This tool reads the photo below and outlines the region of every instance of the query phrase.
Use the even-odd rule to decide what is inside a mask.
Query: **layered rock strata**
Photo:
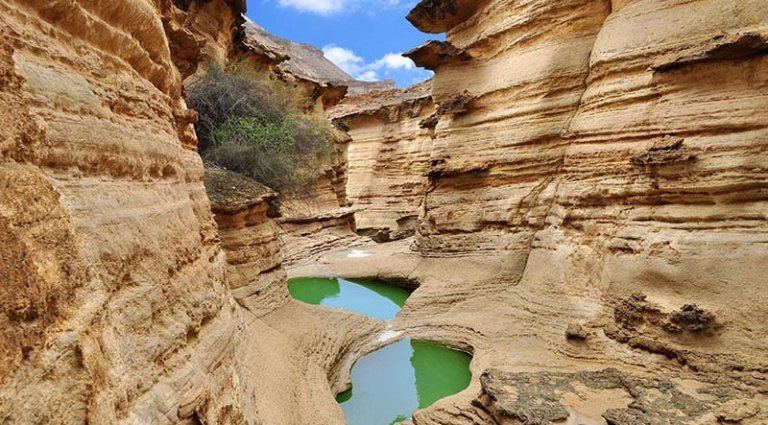
[[[280,216],[277,220],[282,231],[280,236],[287,266],[310,260],[327,251],[372,243],[368,238],[361,238],[355,233],[354,210],[347,204],[343,183],[345,170],[339,169],[339,175],[332,169],[318,180],[310,192],[285,196],[281,199],[279,208]]]
[[[358,234],[370,236],[380,242],[397,239],[413,235],[418,225],[428,182],[428,175],[432,142],[429,125],[424,123],[435,111],[430,92],[430,82],[410,88],[380,91],[346,98],[328,114],[339,127],[347,129],[351,140],[344,145],[347,168],[346,191],[347,199],[355,208],[355,228]]]
[[[308,193],[283,194],[277,203],[278,221],[282,230],[281,241],[286,265],[313,258],[323,251],[369,243],[369,239],[361,239],[354,233],[354,218],[346,194],[347,164],[344,150],[347,137],[341,132],[334,130],[337,141],[332,148],[332,162]],[[324,116],[327,110],[335,106],[349,92],[361,93],[391,88],[392,82],[373,83],[357,81],[324,57],[323,52],[316,47],[291,41],[271,34],[249,19],[243,24],[244,36],[239,55],[257,73],[293,88],[308,115]]]
[[[341,412],[332,395],[347,386],[349,381],[349,365],[370,343],[368,337],[381,331],[382,323],[350,313],[310,306],[292,300],[287,289],[282,250],[282,230],[274,218],[276,194],[262,185],[250,179],[225,170],[206,168],[205,184],[227,261],[226,283],[244,318],[239,337],[245,338],[238,358],[244,380],[257,383],[257,387],[242,395],[250,401],[243,417],[244,423],[287,424],[319,423],[343,424]]]
[[[0,2],[0,116],[6,124],[0,130],[0,270],[5,279],[0,288],[0,423],[29,424],[269,423],[274,424],[343,423],[330,387],[343,387],[348,377],[340,365],[362,345],[362,336],[376,332],[382,325],[355,315],[308,307],[288,299],[274,236],[275,224],[265,219],[263,195],[243,204],[213,198],[221,229],[217,228],[203,184],[203,170],[192,125],[194,114],[186,109],[182,96],[182,77],[197,68],[192,59],[200,52],[200,61],[221,57],[229,42],[223,34],[232,34],[232,3],[219,2],[69,1],[26,0]],[[229,11],[230,15],[207,17],[203,10]],[[212,17],[210,30],[200,24]]]
[[[414,240],[368,249],[373,256],[362,259],[333,254],[293,273],[354,275],[420,283],[393,326],[411,336],[435,339],[474,351],[472,387],[413,416],[415,424],[512,423],[729,423],[760,424],[768,420],[765,287],[768,229],[765,176],[766,69],[765,26],[768,8],[763,2],[667,1],[529,1],[443,2],[430,0],[421,2],[409,19],[426,32],[447,31],[446,41],[429,43],[409,53],[417,63],[436,71],[431,90],[436,113],[424,123],[434,126],[420,225]],[[350,125],[353,146],[367,127]],[[350,155],[349,170],[357,167]]]
[[[157,3],[162,15],[162,20],[171,50],[172,59],[184,78],[194,74],[201,64],[210,63],[222,66],[228,61],[243,37],[241,25],[244,21],[243,15],[246,5],[244,0],[219,0],[211,1],[189,0],[158,0]]]
[[[521,285],[554,279],[578,282],[603,290],[602,301],[609,307],[636,291],[670,310],[689,303],[712,304],[732,324],[699,361],[729,368],[738,357],[741,367],[762,369],[766,363],[747,354],[764,350],[761,337],[768,329],[756,329],[751,321],[768,313],[760,308],[766,232],[765,168],[758,165],[765,154],[761,140],[766,131],[760,117],[768,112],[763,80],[766,61],[763,39],[768,8],[763,4],[740,2],[725,9],[710,1],[671,3],[646,0],[613,5],[603,1],[533,2],[510,6],[505,1],[491,2],[448,30],[447,42],[473,59],[456,61],[453,55],[437,66],[432,95],[440,106],[464,96],[458,112],[441,115],[431,153],[433,169],[417,248],[431,255],[497,254],[507,251],[499,283]],[[690,351],[701,341],[669,335],[668,344]],[[728,295],[715,300],[701,298],[703,293],[720,293],[727,287]],[[670,25],[671,16],[682,17]]]
[[[280,229],[275,221],[268,214],[277,195],[270,189],[248,178],[228,171],[210,168],[205,171],[205,184],[219,232],[222,249],[226,252],[227,264],[226,282],[231,294],[238,303],[257,316],[261,316],[285,305],[290,298],[285,283],[286,275],[282,265],[282,258],[279,239]]]
[[[242,414],[240,405],[227,400],[240,389],[226,383],[235,375],[233,337],[239,320],[227,298],[223,279],[224,261],[202,182],[202,165],[197,154],[191,115],[181,97],[181,76],[174,64],[160,9],[143,2],[69,2],[25,1],[0,4],[2,39],[2,115],[9,124],[2,137],[3,211],[3,275],[17,277],[14,284],[2,286],[2,381],[0,388],[0,418],[9,423],[111,423],[162,414],[179,421],[192,416],[205,399],[211,417]]]
[[[296,262],[327,250],[326,233],[300,229],[346,227],[341,247],[351,240],[349,205],[366,228],[391,239],[407,235],[417,210],[419,227],[413,239],[367,247],[368,258],[335,252],[291,270],[292,275],[339,275],[382,279],[419,286],[387,331],[442,342],[473,353],[471,387],[413,415],[414,424],[526,424],[556,422],[591,424],[768,423],[766,259],[768,255],[766,184],[766,31],[768,7],[763,1],[563,0],[422,1],[409,18],[426,32],[448,31],[446,41],[428,43],[409,55],[436,72],[430,99],[396,92],[350,101],[347,158],[322,180],[315,199],[288,199],[282,226],[297,225],[287,256]],[[385,324],[356,315],[298,304],[287,297],[265,189],[226,178],[222,198],[212,195],[217,221],[203,187],[203,166],[195,151],[194,117],[181,100],[181,78],[195,71],[195,56],[220,60],[233,31],[202,22],[236,22],[236,2],[63,1],[11,0],[0,4],[0,155],[0,272],[7,278],[0,291],[0,418],[6,423],[195,423],[336,424],[344,421],[332,394],[347,385],[352,361],[374,345]],[[312,222],[327,211],[339,212],[330,227]],[[386,157],[369,181],[362,171]],[[226,14],[218,21],[208,14],[215,9]]]

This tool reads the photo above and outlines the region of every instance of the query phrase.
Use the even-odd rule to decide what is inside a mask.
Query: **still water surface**
[[[469,385],[471,377],[469,366],[471,358],[468,354],[428,341],[404,339],[373,352],[358,360],[352,370],[353,388],[337,397],[349,425],[390,425],[408,419],[415,410],[429,406],[439,399],[460,392]],[[299,278],[289,280],[289,289],[292,297],[307,303],[343,309],[389,321],[396,315],[410,294],[408,290],[378,282],[360,281],[332,278]]]
[[[307,303],[342,309],[370,316],[382,320],[390,320],[395,316],[412,292],[403,288],[379,282],[358,280],[354,281],[338,278],[295,278],[288,281],[291,297]]]

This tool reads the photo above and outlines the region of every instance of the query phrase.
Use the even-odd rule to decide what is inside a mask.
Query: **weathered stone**
[[[574,340],[586,340],[589,335],[588,331],[584,329],[582,325],[578,324],[569,324],[566,330],[565,334],[567,339]]]

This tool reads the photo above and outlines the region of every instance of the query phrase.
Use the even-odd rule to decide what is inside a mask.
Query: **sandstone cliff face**
[[[334,148],[332,163],[308,193],[286,194],[280,197],[278,211],[284,264],[288,266],[300,261],[310,259],[327,250],[363,244],[370,240],[362,240],[355,234],[353,212],[347,199],[346,188],[347,171],[344,146],[346,136],[337,131],[339,142]],[[298,43],[275,36],[250,20],[243,25],[244,37],[237,56],[246,60],[250,69],[260,75],[277,81],[293,89],[298,101],[303,104],[305,113],[320,116],[340,102],[350,89],[355,92],[364,92],[391,87],[392,83],[372,83],[356,81],[323,56],[322,51],[312,46]]]
[[[604,302],[639,291],[671,311],[693,301],[721,309],[724,320],[732,323],[707,350],[708,361],[720,355],[720,368],[738,359],[743,367],[764,367],[765,361],[740,354],[764,351],[764,329],[749,322],[765,319],[762,279],[766,249],[764,139],[766,53],[765,36],[768,7],[762,2],[738,1],[726,7],[717,2],[665,2],[652,0],[616,3],[577,0],[562,2],[490,2],[448,30],[448,42],[466,56],[460,59],[445,54],[437,60],[432,94],[439,105],[461,103],[461,107],[441,116],[432,150],[431,188],[427,194],[424,221],[418,240],[418,248],[426,253],[472,254],[508,252],[503,278],[520,285],[553,279],[588,284],[604,291]],[[673,346],[686,347],[693,342],[667,334]],[[702,294],[726,294],[715,302]]]
[[[557,193],[564,227],[552,242],[564,239],[589,247],[601,255],[601,283],[618,296],[639,290],[668,311],[692,302],[718,311],[721,321],[728,322],[712,345],[706,341],[703,348],[679,335],[664,335],[662,340],[691,353],[692,363],[716,362],[719,369],[764,369],[768,360],[764,355],[766,327],[758,325],[767,319],[765,281],[768,232],[766,186],[765,116],[768,111],[768,60],[765,42],[768,5],[763,2],[740,1],[729,4],[707,1],[691,3],[625,2],[607,20],[593,48],[589,79],[579,108],[568,129],[572,141],[564,157],[562,172],[567,176]],[[673,16],[683,18],[661,28],[661,22],[669,22]]]
[[[211,63],[223,66],[235,51],[243,37],[241,25],[244,21],[242,14],[245,10],[245,0],[222,0],[210,1],[188,0],[155,0],[161,10],[164,28],[169,42],[174,63],[185,78],[195,73],[200,64]]]
[[[308,44],[298,43],[272,34],[257,24],[247,19],[243,26],[245,33],[244,43],[250,48],[262,51],[275,58],[281,58],[276,68],[281,77],[287,80],[302,80],[320,85],[334,86],[340,88],[345,85],[351,93],[362,93],[377,90],[390,89],[394,87],[394,81],[373,82],[356,80],[325,57],[323,51],[316,47]]]
[[[596,0],[447,2],[423,1],[408,18],[427,32],[447,31],[447,41],[429,43],[407,54],[420,65],[436,70],[431,89],[436,113],[424,124],[435,124],[428,150],[429,159],[420,224],[413,246],[379,247],[371,259],[340,261],[330,256],[317,263],[313,272],[412,280],[421,284],[395,322],[406,333],[473,347],[475,383],[468,391],[415,415],[414,423],[542,423],[566,419],[588,423],[708,423],[727,421],[758,424],[765,422],[766,314],[765,277],[768,252],[765,154],[768,59],[765,41],[768,4],[754,1],[600,1]],[[354,207],[371,202],[352,193],[365,184],[351,171],[388,154],[374,151],[365,157],[349,156],[349,195]],[[350,121],[351,149],[380,139],[367,121]],[[401,207],[395,203],[392,209],[359,208],[355,219],[384,222]],[[578,398],[558,397],[572,390]],[[579,383],[569,391],[566,381]]]
[[[182,80],[203,61],[221,62],[230,52],[241,4],[221,1],[68,1],[14,0],[0,3],[0,225],[0,373],[0,421],[7,423],[199,423],[336,424],[344,421],[331,392],[344,388],[351,363],[385,325],[353,314],[312,307],[288,299],[280,257],[294,264],[333,248],[367,242],[352,235],[350,224],[383,240],[409,235],[419,214],[416,238],[370,248],[371,258],[329,255],[292,273],[405,280],[421,285],[388,330],[440,341],[473,352],[473,382],[467,390],[413,415],[415,424],[604,423],[766,423],[768,416],[766,260],[768,236],[765,139],[768,5],[761,1],[567,0],[423,1],[408,18],[426,32],[448,31],[446,42],[432,42],[410,53],[417,62],[437,71],[430,93],[396,91],[349,100],[334,114],[351,129],[341,162],[319,184],[313,197],[286,200],[281,245],[267,210],[268,193],[254,186],[244,200],[212,196],[215,219],[203,186],[203,167],[195,150],[194,117],[181,100]]]
[[[257,24],[247,18],[242,26],[243,38],[238,50],[237,59],[247,58],[260,71],[297,89],[305,103],[307,111],[322,113],[335,105],[348,93],[363,93],[374,90],[389,89],[395,85],[392,81],[380,82],[367,82],[356,80],[327,59],[322,51],[315,46],[299,43],[273,35]]]
[[[272,207],[268,203],[276,198],[276,194],[264,186],[247,178],[225,170],[206,169],[205,184],[221,239],[221,246],[226,254],[228,266],[226,277],[227,285],[234,299],[251,313],[260,317],[285,305],[290,298],[285,283],[286,275],[282,265],[283,260],[280,247],[280,229],[268,213]]]
[[[301,243],[301,238],[288,232],[287,237],[273,218],[275,193],[254,181],[225,170],[206,169],[205,184],[218,227],[222,247],[227,257],[226,285],[244,319],[235,337],[244,338],[234,356],[239,366],[238,381],[223,383],[225,389],[244,387],[237,395],[242,398],[243,423],[286,424],[342,424],[341,414],[330,388],[340,391],[349,379],[349,369],[344,367],[368,340],[364,337],[381,330],[381,324],[374,320],[341,311],[316,308],[292,300],[288,292],[282,246],[290,246],[282,237]],[[326,237],[332,232],[326,232],[323,238],[314,233],[311,239],[332,244]],[[313,224],[322,226],[323,220],[313,217]],[[225,418],[218,423],[239,422]],[[313,249],[323,249],[320,244]]]
[[[192,114],[182,100],[182,77],[197,69],[193,59],[218,61],[226,56],[233,23],[241,10],[226,2],[79,1],[22,1],[0,3],[0,115],[5,123],[0,132],[0,271],[6,278],[0,288],[0,422],[25,424],[204,423],[341,423],[341,414],[328,387],[347,379],[337,365],[357,345],[356,337],[380,325],[345,313],[317,311],[288,300],[274,233],[276,225],[265,219],[263,201],[233,212],[217,203],[218,230],[203,185],[203,167],[196,150]]]
[[[321,177],[309,193],[286,196],[280,202],[280,217],[278,222],[282,230],[281,237],[286,266],[311,259],[324,252],[335,249],[354,246],[368,242],[357,235],[354,230],[354,210],[345,202],[344,185],[339,185],[331,169],[328,175]]]
[[[430,127],[423,122],[435,112],[430,92],[429,82],[409,89],[374,92],[347,98],[330,112],[330,117],[341,127],[347,129],[351,140],[344,145],[347,168],[346,191],[347,199],[355,208],[355,227],[358,234],[370,236],[379,241],[398,239],[413,235],[418,224],[427,184],[431,147]]]
[[[2,350],[0,400],[0,418],[9,423],[115,423],[119,420],[142,422],[160,414],[177,419],[191,416],[206,396],[223,396],[210,404],[210,416],[236,414],[239,409],[223,395],[233,389],[224,383],[233,377],[233,337],[237,324],[223,284],[224,258],[216,242],[216,229],[202,184],[202,166],[196,150],[190,114],[181,97],[181,76],[174,64],[160,9],[146,2],[77,2],[15,1],[0,4],[2,39],[2,101],[0,108],[4,121],[13,124],[3,130],[0,169],[3,176],[2,207],[2,274],[15,277],[1,292]]]

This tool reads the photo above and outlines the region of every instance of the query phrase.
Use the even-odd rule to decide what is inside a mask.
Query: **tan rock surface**
[[[200,64],[213,63],[221,66],[226,64],[233,51],[237,48],[237,42],[241,37],[243,18],[242,14],[245,10],[246,5],[244,0],[221,0],[209,1],[187,0],[156,0],[163,15],[163,23],[168,41],[171,46],[171,52],[174,63],[185,78],[193,74],[197,71]]]
[[[427,31],[448,30],[446,43],[423,46],[411,56],[436,70],[432,92],[437,112],[420,227],[414,240],[370,248],[373,257],[352,260],[342,253],[329,254],[312,264],[292,270],[292,274],[335,274],[421,283],[394,324],[409,335],[436,339],[474,351],[472,387],[415,415],[414,424],[493,423],[637,423],[702,424],[735,419],[758,425],[768,421],[765,409],[768,328],[765,278],[768,268],[765,138],[767,56],[764,39],[768,8],[763,2],[667,1],[478,1],[467,14],[466,2],[422,1],[412,22]],[[373,138],[370,124],[350,124],[351,146]],[[353,170],[379,153],[358,161],[350,154],[348,192],[355,208]],[[576,323],[585,338],[566,338],[567,329]],[[379,219],[398,210],[378,212]]]
[[[2,116],[5,122],[17,123],[3,135],[2,166],[5,183],[2,218],[5,235],[25,248],[4,252],[2,267],[32,266],[38,282],[21,295],[26,302],[9,306],[3,293],[3,363],[0,416],[10,423],[83,423],[113,423],[139,407],[142,398],[157,391],[157,381],[185,368],[202,373],[208,386],[219,387],[228,365],[219,368],[202,356],[190,361],[185,355],[208,349],[211,337],[190,341],[187,336],[207,322],[208,333],[226,334],[228,311],[226,304],[221,251],[215,243],[216,231],[201,182],[202,174],[182,99],[180,75],[175,69],[159,11],[146,3],[103,2],[93,3],[26,1],[0,3],[3,50]],[[217,402],[211,404],[212,413],[224,406]]]
[[[218,230],[203,185],[203,168],[192,127],[194,117],[182,100],[182,76],[196,68],[190,60],[202,51],[200,61],[225,53],[232,15],[208,16],[199,10],[232,10],[223,1],[193,2],[187,12],[169,11],[170,2],[13,0],[0,3],[0,116],[4,122],[0,134],[0,272],[5,277],[0,289],[0,422],[14,424],[109,424],[198,423],[331,424],[343,421],[330,387],[343,387],[349,378],[339,367],[381,324],[355,315],[306,306],[288,299],[274,232],[276,226],[265,219],[263,201],[223,206]],[[188,16],[191,29],[175,19]],[[199,23],[211,19],[211,33]]]
[[[284,196],[281,200],[279,210],[281,216],[277,220],[282,231],[280,236],[285,257],[284,264],[288,266],[301,262],[309,261],[326,251],[373,243],[369,239],[360,237],[355,233],[354,210],[347,205],[346,195],[342,181],[345,171],[340,169],[341,175],[327,175],[320,178],[310,193]]]
[[[761,117],[768,112],[763,80],[766,68],[763,38],[768,9],[763,3],[741,1],[727,7],[717,2],[688,2],[634,1],[612,11],[604,1],[578,1],[552,3],[542,1],[510,6],[506,1],[491,2],[448,31],[448,42],[467,52],[473,59],[438,66],[432,89],[437,103],[445,103],[460,95],[472,98],[460,113],[440,118],[432,151],[433,179],[427,196],[423,226],[417,240],[418,249],[432,255],[497,254],[507,251],[498,280],[505,285],[533,285],[554,280],[601,291],[600,302],[609,307],[637,291],[669,312],[693,303],[717,311],[718,319],[728,323],[715,340],[654,334],[660,350],[685,351],[683,362],[698,368],[764,368],[768,359],[761,355],[768,329],[759,325],[767,313],[761,275],[766,272],[766,210],[762,139],[766,130]]]
[[[434,113],[434,107],[430,95],[430,86],[429,82],[404,90],[380,91],[347,98],[330,112],[330,116],[343,128],[347,128],[352,141],[344,145],[347,168],[346,185],[347,200],[355,207],[355,231],[381,241],[397,239],[413,235],[418,225],[426,190],[432,141],[429,128],[423,128],[422,121]]]
[[[275,199],[276,194],[264,186],[246,177],[225,170],[205,169],[205,184],[221,239],[221,247],[226,252],[228,268],[226,275],[227,285],[234,299],[251,313],[260,317],[285,305],[290,299],[285,281],[286,275],[282,265],[282,259],[280,243],[280,227],[267,215],[270,208],[269,201]]]
[[[413,415],[414,424],[685,424],[736,423],[761,425],[768,422],[768,345],[766,136],[768,4],[760,0],[703,0],[423,1],[409,18],[424,31],[448,31],[446,43],[428,45],[411,53],[436,71],[431,96],[399,91],[349,100],[343,113],[353,139],[312,197],[286,199],[280,244],[261,188],[241,182],[223,184],[224,197],[206,196],[190,113],[182,100],[182,78],[196,70],[195,58],[221,60],[230,45],[238,5],[222,2],[10,0],[0,4],[0,216],[0,353],[0,421],[7,423],[206,423],[343,424],[333,393],[345,388],[353,360],[375,347],[385,324],[349,313],[305,305],[288,299],[280,257],[287,256],[291,275],[338,275],[414,283],[419,286],[390,327],[406,336],[433,339],[473,353],[471,387]],[[414,238],[375,246],[353,234],[351,224],[396,238],[407,234],[417,211],[419,228]],[[329,249],[363,243],[372,256],[358,259]]]

